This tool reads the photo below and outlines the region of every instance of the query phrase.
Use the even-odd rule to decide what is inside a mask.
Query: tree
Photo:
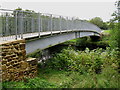
[[[96,17],[92,19],[91,18],[90,22],[98,26],[98,27],[102,27],[103,23],[103,21],[100,17]]]
[[[96,17],[92,19],[91,18],[90,22],[96,25],[100,28],[105,30],[108,29],[108,25],[104,22],[103,21],[100,17]]]
[[[111,15],[114,16],[112,20],[112,23],[114,23],[114,27],[111,32],[111,39],[110,44],[111,48],[116,49],[117,48],[119,52],[120,50],[120,24],[119,20],[120,22],[120,17],[119,12],[115,11],[117,12],[115,12]],[[120,1],[118,1],[115,5],[118,7],[120,7],[119,4],[120,6]]]

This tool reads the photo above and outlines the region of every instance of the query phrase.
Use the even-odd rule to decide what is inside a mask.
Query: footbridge
[[[4,9],[0,9],[0,42],[4,42],[8,41],[24,39],[26,40],[26,48],[25,46],[26,52],[27,54],[31,53],[36,50],[39,49],[44,49],[58,44],[66,41],[69,40],[82,37],[89,36],[93,36],[100,37],[101,32],[100,28],[95,25],[84,20],[80,20],[79,18],[74,17],[70,17],[58,15],[43,13],[37,12],[39,13],[37,13],[33,11],[12,10]]]

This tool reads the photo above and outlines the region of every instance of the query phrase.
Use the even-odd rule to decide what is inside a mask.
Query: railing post
[[[38,13],[38,33],[40,39],[40,13]]]
[[[17,10],[15,13],[15,38],[17,41]]]
[[[3,37],[3,30],[4,32],[3,27],[4,27],[3,24],[3,16],[1,12],[0,24],[0,37]]]
[[[24,12],[20,11],[20,29],[21,35],[21,39],[23,39],[23,13]]]
[[[9,35],[8,26],[8,14],[6,12],[6,35]]]
[[[47,31],[49,31],[49,16],[47,19]]]
[[[67,25],[67,33],[69,28],[68,24],[69,22],[68,21],[68,16],[66,21]]]
[[[52,34],[52,14],[50,15],[51,19],[51,36]]]
[[[74,29],[74,18],[72,18],[72,32]]]
[[[40,29],[42,33],[42,15],[40,15],[40,27],[41,25]]]
[[[32,14],[31,21],[31,28],[32,32],[31,30],[32,34],[34,31],[34,19]]]
[[[62,28],[61,25],[62,25],[61,20],[61,16],[59,17],[60,25],[59,23],[60,27],[60,35],[61,33]]]

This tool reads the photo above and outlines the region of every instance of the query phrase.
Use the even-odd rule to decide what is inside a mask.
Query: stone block
[[[25,43],[25,40],[21,39],[23,40],[16,40],[12,42],[10,42],[14,45],[21,43]]]
[[[9,59],[13,57],[16,57],[16,55],[12,53],[4,53],[6,54],[1,56],[5,59]]]
[[[7,69],[6,65],[2,65],[2,71],[8,70]]]
[[[21,52],[20,52],[22,56],[24,56],[25,58],[26,54],[26,50],[21,50]]]
[[[10,65],[6,67],[7,69],[8,72],[10,68],[11,70],[13,67],[14,66]]]
[[[25,50],[25,43],[20,43],[19,46],[20,46],[20,50]]]
[[[36,65],[37,65],[38,61],[36,58],[28,58],[27,57],[26,62],[30,64],[29,65],[33,66]]]
[[[13,65],[13,61],[9,62],[7,62],[6,65],[7,66]]]
[[[21,69],[25,69],[30,66],[29,65],[27,62],[23,61],[21,61],[21,66],[20,64]]]
[[[19,63],[15,63],[11,66],[18,68],[20,68],[21,67]]]
[[[8,46],[0,46],[0,49],[3,51],[12,47]]]
[[[20,48],[18,44],[13,46],[15,47],[14,48],[17,50],[19,50],[19,48]]]
[[[5,59],[2,60],[2,65],[7,64],[7,60]]]

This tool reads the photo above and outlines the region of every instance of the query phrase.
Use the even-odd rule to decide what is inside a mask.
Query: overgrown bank
[[[39,72],[37,77],[32,79],[27,79],[26,77],[26,80],[22,82],[4,82],[3,85],[4,88],[120,88],[120,84],[119,80],[120,78],[118,66],[119,67],[118,63],[119,59],[118,57],[117,59],[117,52],[114,50],[111,51],[108,47],[107,50],[99,49],[94,50],[90,51],[88,48],[84,51],[76,51],[70,48],[66,49],[62,49],[61,53],[56,54],[52,59],[48,60],[48,62],[44,64],[44,68],[40,63],[38,67],[39,68]]]
[[[120,61],[119,57],[119,53],[120,52],[116,51],[116,48],[110,49],[112,48],[108,47],[105,49],[99,48],[95,49],[91,49],[87,48],[84,50],[83,51],[75,50],[72,48],[72,44],[69,45],[71,46],[66,49],[61,50],[61,52],[54,54],[54,57],[49,60],[46,61],[46,63],[42,63],[38,65],[39,72],[37,77],[32,79],[27,79],[27,77],[24,81],[20,82],[4,82],[3,85],[4,88],[120,88],[120,78],[119,61]],[[109,44],[109,40],[108,36],[102,39],[104,39],[104,40],[100,40],[100,42],[92,42],[94,43],[98,43],[103,42],[102,45],[105,41]],[[74,41],[76,45],[82,45],[79,43],[77,43]],[[87,42],[83,40],[84,44],[85,43]],[[81,43],[83,42],[80,39]],[[90,44],[89,42],[88,46]],[[88,38],[87,41],[88,43]],[[39,56],[38,54],[37,57]]]

